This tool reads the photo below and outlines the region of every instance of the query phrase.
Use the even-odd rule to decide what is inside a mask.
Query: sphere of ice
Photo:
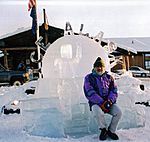
[[[96,42],[96,41],[85,36],[79,35],[67,35],[63,37],[62,37],[57,40],[52,44],[50,46],[46,52],[43,59],[42,66],[42,71],[44,78],[67,78],[82,77],[84,76],[92,70],[93,66],[93,64],[98,56],[100,56],[104,61],[106,66],[106,70],[109,71],[109,61],[107,53],[101,46],[99,42]]]

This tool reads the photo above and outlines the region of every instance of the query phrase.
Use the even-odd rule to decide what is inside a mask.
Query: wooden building
[[[120,62],[116,62],[118,63],[110,70],[114,71],[119,69],[123,69],[128,70],[130,65],[130,59],[131,57],[136,55],[137,53],[137,51],[132,48],[130,48],[130,47],[117,44],[115,43],[117,42],[114,42],[117,47],[118,48],[109,55],[113,55],[116,59],[120,59]],[[113,42],[111,41],[113,40],[108,39],[110,40],[106,39],[108,40],[104,39],[101,43],[101,44],[103,47],[108,44],[109,41]]]
[[[38,52],[37,51],[37,47],[35,43],[36,39],[36,35],[33,34],[30,27],[30,29],[21,29],[11,34],[8,34],[0,37],[0,50],[3,51],[4,55],[4,56],[0,58],[0,63],[6,67],[6,68],[15,70],[20,62],[23,60],[27,66],[35,68],[37,68],[37,63],[35,63],[31,62],[30,58],[30,54],[34,51]],[[44,24],[40,26],[39,29],[40,36],[44,37],[43,38],[42,42],[45,44],[49,43],[47,42],[53,43],[55,40],[64,35],[64,31],[63,29],[55,28],[57,27],[48,26],[48,30],[45,30],[44,28]],[[41,54],[45,54],[44,53],[41,49]],[[35,58],[37,58],[36,56]]]
[[[137,51],[137,54],[133,55],[130,55],[130,51],[129,54],[129,67],[132,66],[139,66],[145,69],[150,70],[150,39],[149,37],[145,37],[141,38],[140,37],[136,38],[114,38],[108,39],[116,43],[120,47],[128,47],[127,50],[131,48]]]

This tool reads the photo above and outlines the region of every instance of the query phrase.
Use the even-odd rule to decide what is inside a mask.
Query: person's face
[[[95,70],[97,74],[102,75],[105,71],[105,67],[102,67],[98,66],[100,67],[95,67]]]

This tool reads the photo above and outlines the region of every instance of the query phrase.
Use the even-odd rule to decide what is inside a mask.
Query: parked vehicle
[[[121,75],[125,73],[127,71],[124,69],[119,69],[117,70],[111,71],[119,75]]]
[[[27,71],[19,71],[9,70],[4,67],[0,64],[0,85],[5,85],[9,84],[10,85],[14,85],[18,86],[21,85],[26,82],[30,80],[30,76],[29,78],[30,73],[29,71],[25,72]]]
[[[150,76],[150,71],[144,69],[138,66],[131,66],[129,69],[130,73],[131,71],[133,76],[145,77]]]

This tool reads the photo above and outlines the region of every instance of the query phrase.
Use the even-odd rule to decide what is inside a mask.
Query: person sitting
[[[85,95],[88,100],[90,108],[90,109],[93,113],[95,118],[96,118],[98,126],[101,131],[99,138],[101,140],[106,140],[108,136],[112,139],[114,140],[118,140],[119,138],[117,134],[115,132],[119,121],[121,117],[122,113],[116,102],[118,97],[117,88],[114,82],[114,80],[112,76],[108,74],[109,73],[105,71],[105,65],[103,60],[99,57],[98,57],[93,66],[93,68],[92,73],[89,74],[85,76],[84,83],[84,91]],[[107,129],[107,125],[105,119],[105,114],[110,114],[112,117],[111,121]]]

